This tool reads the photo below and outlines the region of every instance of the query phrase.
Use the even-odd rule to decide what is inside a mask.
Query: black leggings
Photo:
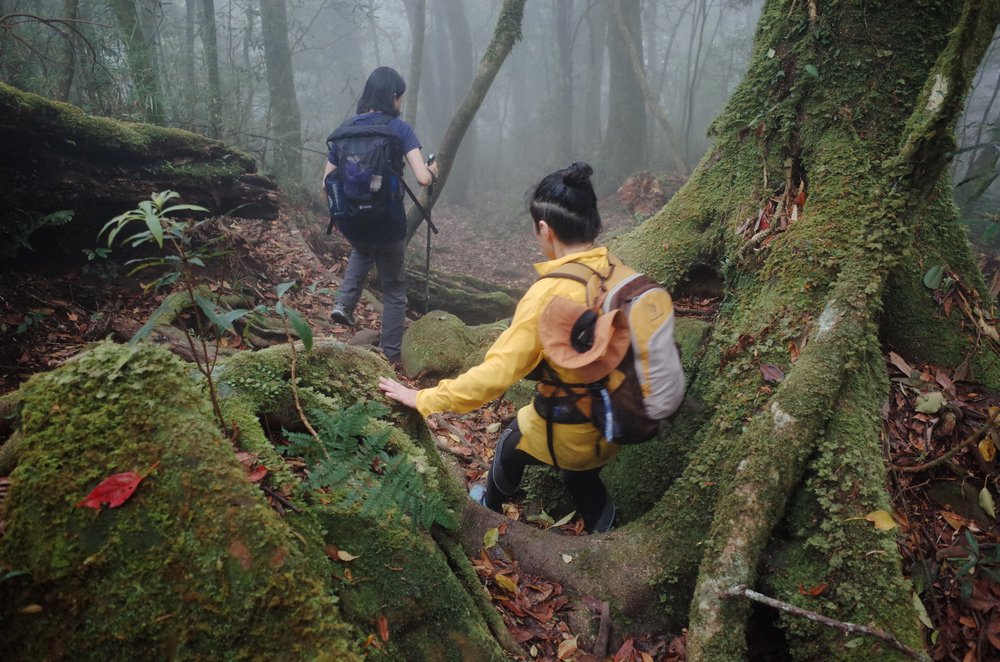
[[[522,478],[525,466],[546,464],[523,451],[516,448],[522,436],[516,419],[501,433],[486,485],[485,505],[496,512],[502,512],[502,504],[515,493]],[[610,529],[614,519],[614,507],[599,476],[601,467],[580,471],[562,470],[566,486],[572,497],[578,512],[583,518],[586,531],[604,532]]]

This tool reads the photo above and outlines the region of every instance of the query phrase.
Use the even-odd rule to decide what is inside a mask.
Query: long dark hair
[[[374,110],[393,116],[398,116],[400,112],[395,109],[395,99],[402,95],[406,89],[405,82],[398,72],[390,67],[378,67],[369,76],[357,105],[356,114],[362,114]]]
[[[594,241],[602,229],[602,222],[597,206],[597,198],[590,180],[593,170],[589,164],[582,162],[576,162],[565,168],[551,173],[542,179],[532,192],[529,210],[537,231],[539,221],[544,220],[552,229],[558,239],[566,244],[590,243]]]

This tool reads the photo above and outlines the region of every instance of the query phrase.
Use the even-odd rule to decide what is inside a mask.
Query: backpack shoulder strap
[[[587,287],[588,305],[599,310],[607,293],[606,283],[608,279],[612,277],[616,268],[616,264],[612,262],[607,273],[603,273],[581,262],[572,261],[564,264],[559,269],[539,277],[539,280],[546,278],[563,278],[576,281]],[[597,279],[596,292],[596,299],[592,304],[589,300],[590,294],[590,283]]]
[[[399,144],[399,136],[386,125],[395,117],[381,112],[373,123],[356,124],[356,118],[346,121],[326,138],[328,146],[335,141],[347,138],[382,136],[393,139],[395,144]]]

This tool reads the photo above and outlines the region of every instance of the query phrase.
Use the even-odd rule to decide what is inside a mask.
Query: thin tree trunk
[[[76,33],[71,29],[64,34],[63,55],[64,70],[56,93],[57,100],[68,102],[75,77],[77,63],[76,52]],[[75,22],[79,17],[79,0],[64,0],[63,11],[64,18]]]
[[[574,0],[562,0],[554,5],[555,19],[555,32],[556,58],[559,66],[557,79],[554,86],[557,91],[553,103],[554,150],[559,161],[566,160],[573,151],[574,100],[573,95],[574,86],[573,81],[574,72],[572,31],[574,8]]]
[[[443,0],[444,14],[447,18],[452,67],[452,97],[457,105],[458,100],[463,98],[473,77],[474,55],[471,33],[464,6],[464,0]],[[474,125],[470,123],[453,162],[452,184],[449,190],[449,200],[458,204],[466,204],[476,158],[478,136]]]
[[[601,144],[603,135],[601,118],[602,98],[602,85],[604,77],[604,56],[607,45],[608,9],[605,2],[589,5],[585,14],[589,30],[589,55],[588,62],[590,75],[584,101],[581,133],[589,142],[586,149],[596,152]]]
[[[699,74],[699,66],[704,40],[704,32],[708,16],[708,0],[700,0],[692,22],[692,29],[688,52],[687,73],[685,88],[684,133],[685,149],[684,158],[686,162],[691,162],[691,125],[693,120],[695,91]]]
[[[612,19],[608,31],[608,43],[610,82],[609,86],[607,126],[599,159],[601,170],[598,174],[598,194],[605,194],[617,187],[617,183],[646,165],[646,113],[642,90],[628,53],[627,41],[628,35],[619,28],[617,22]],[[621,0],[621,10],[631,34],[641,35],[641,17],[639,0]],[[635,44],[640,66],[642,61],[641,44]]]
[[[195,44],[196,0],[185,0],[184,15],[183,49],[180,55],[180,77],[182,89],[177,92],[183,102],[177,119],[179,125],[188,128],[192,127],[194,116],[192,110],[197,94],[197,83],[195,75]]]
[[[155,124],[164,124],[165,116],[159,74],[156,68],[152,48],[145,40],[135,0],[108,0],[117,20],[126,51],[126,56],[135,87],[137,102],[146,121]]]
[[[275,168],[282,176],[295,180],[301,177],[302,146],[301,123],[288,38],[286,0],[266,0],[261,2],[261,22],[270,99],[270,125],[275,148]]]
[[[621,9],[621,0],[614,0],[612,9],[617,27],[623,35],[635,77],[639,84],[646,106],[656,119],[662,129],[670,156],[673,160],[676,173],[680,175],[687,175],[687,167],[673,129],[665,112],[653,95],[648,83],[634,37],[627,24]]]
[[[436,200],[447,181],[453,165],[453,156],[457,151],[467,130],[501,67],[514,45],[521,37],[521,23],[526,0],[504,0],[491,41],[484,54],[475,77],[462,103],[451,120],[442,140],[439,152],[439,173],[434,191],[434,199]],[[407,214],[408,238],[412,238],[423,218],[415,207]],[[434,204],[424,191],[420,197],[424,203]]]
[[[411,31],[411,47],[409,79],[407,83],[406,106],[404,116],[405,121],[412,126],[416,125],[419,94],[423,69],[425,35],[426,29],[426,0],[403,0],[408,13]]]
[[[207,72],[209,95],[208,103],[209,115],[209,126],[208,135],[213,138],[220,139],[222,132],[222,95],[220,78],[217,31],[214,0],[202,0],[202,8],[204,27],[202,35],[204,47],[204,54]]]

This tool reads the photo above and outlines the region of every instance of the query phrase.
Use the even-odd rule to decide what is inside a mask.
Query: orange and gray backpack
[[[599,381],[587,384],[570,384],[562,382],[551,369],[543,365],[536,388],[535,409],[548,423],[551,448],[551,422],[565,423],[591,421],[607,441],[620,444],[640,443],[656,436],[683,402],[685,381],[678,347],[674,340],[675,318],[670,294],[651,278],[630,268],[610,253],[608,273],[601,273],[580,262],[569,262],[542,278],[565,278],[582,283],[587,289],[587,299],[595,313],[605,314],[619,308],[628,322],[630,348],[615,370]]]

